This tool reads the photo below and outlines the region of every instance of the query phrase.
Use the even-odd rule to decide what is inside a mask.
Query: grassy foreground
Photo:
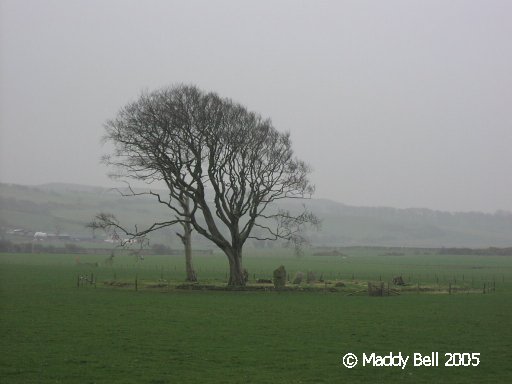
[[[503,383],[512,381],[511,353],[512,347],[512,262],[510,258],[444,257],[425,255],[395,257],[368,255],[362,252],[346,259],[304,257],[300,260],[283,256],[273,258],[260,256],[248,257],[245,265],[263,278],[281,263],[290,265],[289,270],[316,270],[326,276],[366,279],[387,278],[399,270],[403,275],[426,283],[445,278],[464,280],[475,285],[492,278],[497,281],[496,294],[405,294],[394,297],[347,296],[337,293],[280,292],[202,292],[117,289],[97,284],[97,288],[76,288],[77,273],[93,271],[100,282],[113,277],[129,279],[136,275],[145,279],[177,278],[182,274],[181,259],[157,258],[136,263],[131,259],[116,260],[113,266],[100,265],[96,268],[77,264],[72,255],[0,255],[0,381],[9,383],[335,383],[407,382],[414,383]],[[397,367],[365,367],[345,368],[340,361],[346,352],[387,354],[391,352],[404,354],[441,352],[481,352],[481,364],[477,367],[413,367],[411,361],[404,370]],[[224,260],[219,257],[195,259],[202,278],[224,279]],[[82,263],[103,259],[91,257]]]

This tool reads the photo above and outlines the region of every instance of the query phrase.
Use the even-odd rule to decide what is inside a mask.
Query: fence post
[[[450,296],[451,294],[451,281],[449,284],[449,289],[448,292]]]

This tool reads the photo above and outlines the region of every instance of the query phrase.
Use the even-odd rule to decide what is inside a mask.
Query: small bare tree
[[[308,179],[310,168],[303,162],[294,157],[289,134],[277,132],[271,122],[228,99],[224,99],[213,93],[205,93],[192,86],[177,86],[142,94],[139,99],[123,108],[114,119],[106,122],[106,140],[115,145],[113,154],[105,158],[105,162],[116,168],[116,175],[143,180],[147,182],[163,181],[170,191],[166,199],[150,191],[154,195],[173,212],[179,222],[188,224],[219,247],[227,256],[230,268],[229,286],[245,286],[244,271],[242,265],[242,249],[247,239],[273,240],[284,239],[299,247],[306,241],[301,234],[306,224],[318,225],[318,219],[305,209],[299,214],[275,208],[275,203],[282,199],[300,199],[309,198],[314,190]],[[190,205],[188,210],[179,202],[186,198]],[[259,228],[259,236],[250,236],[255,227]]]
[[[100,213],[95,216],[94,220],[85,225],[93,230],[102,229],[113,237],[119,239],[119,245],[124,246],[132,240],[146,239],[146,242],[140,242],[141,245],[147,242],[147,235],[152,232],[174,225],[181,225],[183,229],[183,233],[175,232],[181,240],[184,246],[185,255],[186,281],[193,282],[197,282],[197,275],[194,269],[192,261],[192,236],[193,228],[188,220],[177,218],[173,220],[161,222],[155,222],[149,227],[140,231],[136,225],[133,231],[121,224],[115,215],[110,213]],[[146,192],[138,193],[128,186],[130,193],[120,192],[124,196],[134,196],[150,194],[158,196],[160,201],[163,201],[159,194],[152,192]],[[183,196],[179,201],[182,206],[184,215],[189,214],[189,202],[187,197]],[[118,231],[128,238],[124,241],[118,236]]]

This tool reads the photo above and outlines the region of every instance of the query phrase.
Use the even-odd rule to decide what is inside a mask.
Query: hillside
[[[427,209],[400,209],[380,207],[355,207],[324,199],[313,199],[306,202],[309,208],[323,220],[321,231],[309,233],[314,245],[341,246],[364,245],[434,247],[486,247],[491,246],[504,247],[512,245],[512,212],[502,212],[490,214],[476,212],[454,213],[435,211]],[[148,197],[121,197],[118,192],[106,188],[56,183],[37,186],[25,186],[0,183],[0,225],[3,233],[16,228],[22,228],[33,232],[40,231],[50,233],[60,232],[80,237],[91,237],[91,232],[84,226],[97,212],[112,212],[124,223],[141,228],[149,224],[154,220],[165,220],[170,213],[164,207]],[[177,229],[170,228],[152,236],[153,241],[178,246],[179,242],[174,233]],[[283,203],[281,207],[293,210],[299,209],[300,205],[294,201]],[[209,243],[199,238],[195,239],[203,246],[211,246]]]

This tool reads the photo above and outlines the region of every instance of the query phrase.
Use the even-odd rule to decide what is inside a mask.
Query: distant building
[[[6,232],[7,234],[19,236],[27,236],[31,234],[31,232],[25,229],[19,228],[15,228],[17,229],[13,229]]]

